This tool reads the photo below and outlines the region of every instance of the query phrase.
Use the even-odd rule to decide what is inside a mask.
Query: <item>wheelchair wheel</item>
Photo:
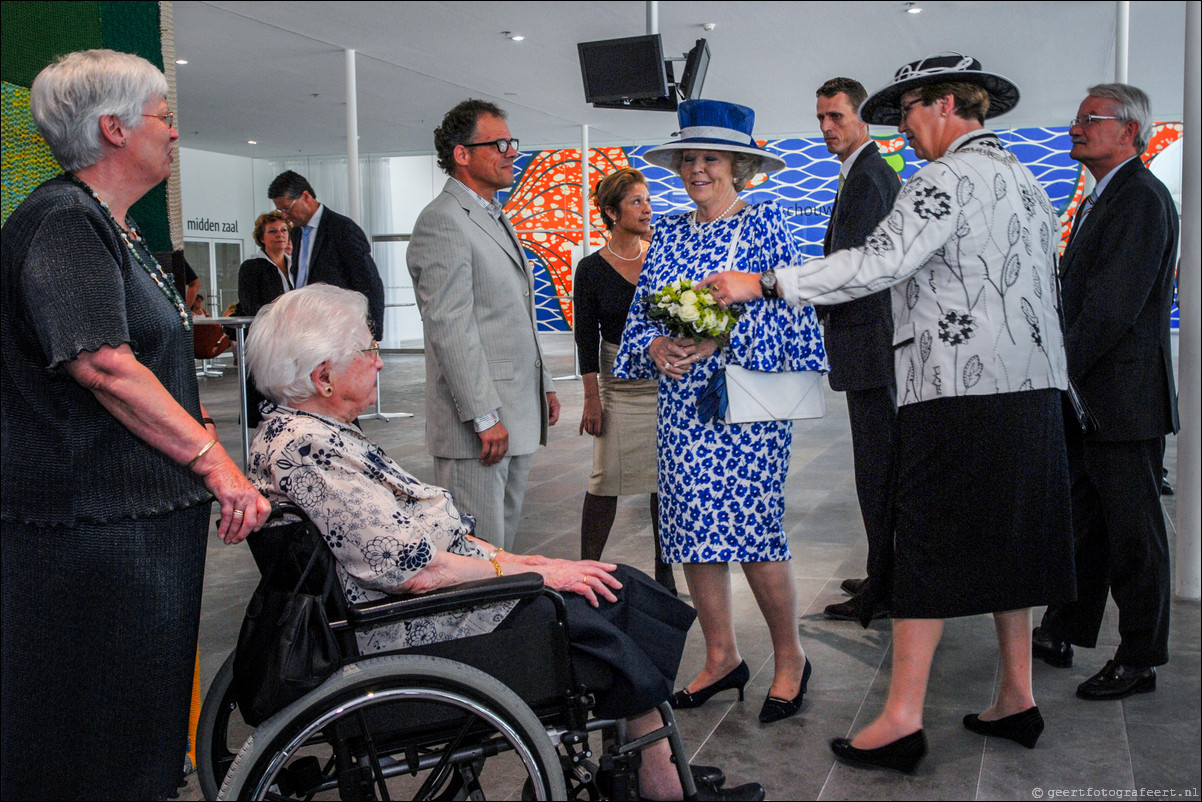
[[[538,799],[566,799],[565,781],[553,743],[534,713],[514,692],[489,675],[458,662],[427,656],[396,654],[362,660],[344,667],[320,687],[267,721],[249,737],[228,769],[218,799],[494,799],[515,796],[528,779]]]
[[[242,721],[232,690],[234,655],[232,651],[215,676],[206,694],[198,722],[196,738],[197,774],[201,790],[206,800],[215,800],[228,769],[239,749],[254,728]]]

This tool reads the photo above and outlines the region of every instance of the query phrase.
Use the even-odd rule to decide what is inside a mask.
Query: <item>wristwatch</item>
[[[777,280],[777,276],[773,270],[769,270],[760,274],[759,281],[762,294],[764,299],[779,299],[780,295]]]

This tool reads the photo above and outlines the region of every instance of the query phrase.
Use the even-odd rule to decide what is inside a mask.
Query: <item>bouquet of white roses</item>
[[[707,340],[725,341],[733,330],[742,311],[740,307],[721,308],[712,297],[708,288],[698,290],[691,279],[677,279],[649,295],[645,300],[648,317],[671,331],[675,336],[692,338],[696,341]]]

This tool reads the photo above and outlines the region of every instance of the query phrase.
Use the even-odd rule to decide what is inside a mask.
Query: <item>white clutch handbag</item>
[[[766,372],[748,369],[727,363],[725,372],[728,401],[725,423],[743,423],[761,421],[819,418],[825,415],[825,401],[821,371],[807,371]]]

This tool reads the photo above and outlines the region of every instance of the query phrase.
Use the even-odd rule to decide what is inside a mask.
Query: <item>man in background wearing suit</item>
[[[832,390],[846,392],[852,439],[856,488],[868,542],[867,579],[845,579],[841,586],[853,598],[824,608],[827,618],[867,621],[889,615],[883,601],[888,598],[893,531],[892,494],[897,408],[892,345],[893,329],[890,293],[886,290],[842,304],[816,307],[823,329],[823,338],[831,368],[828,378]],[[897,174],[884,160],[857,112],[868,94],[858,81],[843,77],[830,79],[817,90],[816,113],[828,150],[840,160],[839,188],[824,241],[824,254],[860,245],[886,216],[901,188]]]
[[[1078,596],[1077,602],[1050,606],[1033,636],[1033,654],[1056,666],[1072,665],[1072,644],[1095,647],[1109,592],[1118,606],[1120,643],[1112,661],[1076,689],[1080,699],[1115,699],[1156,689],[1156,667],[1167,662],[1170,608],[1170,582],[1167,534],[1160,502],[1164,436],[1180,428],[1171,358],[1170,322],[1179,229],[1178,213],[1168,190],[1140,160],[1152,131],[1148,98],[1140,89],[1122,84],[1092,86],[1070,128],[1071,157],[1084,164],[1098,184],[1078,210],[1060,268],[1068,371],[1096,424],[1085,434],[1073,419],[1067,427]]]
[[[292,223],[292,273],[295,288],[321,282],[359,292],[368,299],[372,334],[376,341],[383,339],[384,289],[368,240],[362,229],[350,218],[339,214],[320,203],[313,188],[303,176],[290,170],[277,176],[268,187],[268,198]]]
[[[460,508],[478,519],[474,535],[511,551],[515,539],[532,456],[558,418],[560,407],[536,334],[533,274],[514,230],[495,195],[513,184],[518,141],[511,136],[502,109],[486,101],[466,100],[448,112],[434,134],[439,166],[450,176],[443,189],[416,220],[406,257],[423,321],[426,367],[426,442],[435,464],[436,483],[449,489]]]

